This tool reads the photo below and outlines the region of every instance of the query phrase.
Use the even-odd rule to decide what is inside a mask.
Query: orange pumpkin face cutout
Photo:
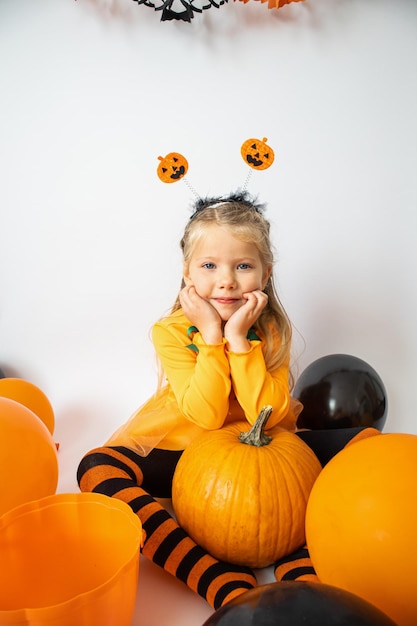
[[[188,170],[188,163],[185,157],[179,153],[172,152],[163,157],[159,156],[158,158],[160,162],[157,169],[157,174],[161,181],[165,183],[171,183],[176,182],[185,176]]]
[[[263,170],[269,168],[272,164],[274,160],[274,150],[266,143],[268,139],[264,137],[262,140],[251,138],[244,142],[241,147],[241,155],[245,162],[252,168],[258,170]]]

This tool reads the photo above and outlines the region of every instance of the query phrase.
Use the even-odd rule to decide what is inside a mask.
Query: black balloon
[[[244,593],[213,613],[201,626],[349,626],[395,626],[395,623],[375,606],[351,593],[329,585],[297,581],[289,581],[264,585]]]
[[[372,427],[382,430],[387,416],[387,403],[385,387],[379,375],[368,363],[354,356],[343,354],[334,354],[320,358],[309,365],[302,373],[296,383],[293,394],[303,405],[303,409],[299,416],[297,423],[297,428],[318,429],[344,428],[355,427]]]

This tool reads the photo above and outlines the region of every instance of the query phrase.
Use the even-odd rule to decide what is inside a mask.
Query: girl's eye
[[[214,263],[206,262],[208,263],[204,263],[202,267],[208,269],[214,269],[215,266]]]
[[[247,263],[240,263],[237,267],[242,270],[250,269],[252,267]]]

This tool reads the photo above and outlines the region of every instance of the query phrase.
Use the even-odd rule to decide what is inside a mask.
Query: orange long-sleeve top
[[[273,410],[268,422],[268,429],[278,425],[286,430],[294,431],[297,418],[301,405],[290,397],[288,363],[272,371],[267,370],[262,350],[262,341],[253,333],[249,334],[250,349],[242,354],[227,351],[226,341],[215,345],[207,345],[196,328],[191,325],[180,309],[155,324],[152,330],[152,340],[166,377],[166,384],[133,414],[131,418],[111,436],[105,445],[122,445],[133,448],[139,453],[145,455],[154,447],[176,450],[183,450],[201,431],[218,429],[231,422],[246,420],[249,425],[253,424],[263,406],[271,405]]]

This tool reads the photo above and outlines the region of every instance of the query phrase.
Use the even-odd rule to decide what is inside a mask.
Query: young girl
[[[244,194],[198,202],[185,230],[181,243],[183,258],[183,278],[181,288],[170,315],[154,324],[152,338],[166,381],[148,402],[100,448],[93,450],[84,457],[78,469],[78,482],[82,491],[95,491],[124,500],[140,518],[146,535],[142,551],[145,556],[181,580],[216,609],[256,585],[255,575],[249,568],[219,562],[194,542],[154,498],[170,498],[173,473],[183,450],[201,431],[218,429],[231,422],[244,419],[252,426],[264,404],[274,407],[268,425],[295,432],[297,416],[302,407],[290,397],[290,369],[291,325],[276,293],[273,275],[273,255],[269,235],[270,225],[263,215],[263,208]],[[313,432],[299,433],[307,443],[309,434],[323,464],[357,433],[358,429],[347,429],[345,433],[328,431],[330,438],[326,443]],[[277,579],[303,577],[310,580],[315,575],[305,549],[276,565]]]

